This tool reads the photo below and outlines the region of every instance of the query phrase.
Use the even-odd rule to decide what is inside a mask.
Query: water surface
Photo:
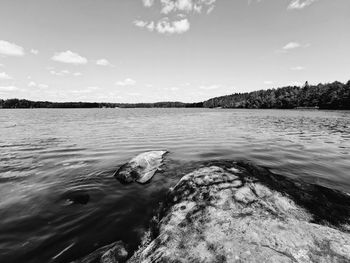
[[[0,262],[65,262],[81,256],[98,247],[120,239],[130,244],[130,249],[135,248],[155,209],[167,190],[172,185],[187,171],[200,162],[216,159],[232,159],[249,161],[268,168],[273,172],[350,193],[350,111],[268,110],[164,109],[27,109],[23,110],[0,110]],[[157,174],[149,185],[132,184],[125,186],[114,179],[113,172],[122,164],[139,153],[157,149],[169,150],[163,172]],[[72,194],[89,195],[87,204],[73,204],[67,200]]]

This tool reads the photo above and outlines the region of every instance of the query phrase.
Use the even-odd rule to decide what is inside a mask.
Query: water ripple
[[[247,160],[268,168],[277,173],[345,191],[350,192],[350,127],[350,111],[247,110],[171,109],[65,109],[35,109],[29,110],[0,110],[0,141],[0,262],[65,262],[118,238],[127,241],[133,246],[152,215],[152,211],[168,188],[176,182],[192,163],[216,159],[226,159]],[[113,177],[113,173],[120,165],[139,153],[156,149],[166,149],[170,151],[164,174],[156,175],[152,183],[144,186],[136,185],[122,186]],[[82,202],[74,203],[74,198],[81,198]]]

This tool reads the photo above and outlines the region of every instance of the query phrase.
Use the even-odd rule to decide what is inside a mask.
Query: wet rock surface
[[[116,171],[114,175],[120,182],[125,184],[130,183],[135,181],[142,184],[147,183],[154,175],[159,169],[162,164],[163,158],[167,151],[150,151],[148,152],[142,153],[138,155],[123,165]]]
[[[150,239],[127,262],[312,262],[350,262],[350,199],[349,195],[318,186],[291,180],[271,173],[264,169],[243,163],[225,162],[212,162],[184,176],[169,193],[167,199],[161,207],[150,233]]]

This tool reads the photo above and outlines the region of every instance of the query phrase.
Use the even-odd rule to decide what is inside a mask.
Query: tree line
[[[215,108],[219,107],[226,108],[246,108],[253,109],[257,108],[266,109],[270,109],[274,108],[279,109],[308,108],[333,109],[350,109],[350,80],[345,84],[339,82],[335,82],[326,84],[310,85],[306,82],[303,87],[295,86],[290,86],[274,89],[262,90],[246,93],[237,93],[230,95],[213,98],[208,100],[203,103],[203,106],[209,108]]]
[[[310,85],[306,82],[303,87],[295,86],[290,86],[274,89],[262,90],[246,93],[237,93],[230,95],[213,98],[203,102],[195,103],[169,102],[143,103],[106,103],[74,102],[60,102],[38,101],[33,101],[22,99],[14,99],[0,100],[0,108],[113,108],[117,107],[122,108],[200,108],[227,108],[270,109],[274,108],[279,109],[308,108],[333,109],[350,109],[350,80],[345,84],[339,82],[335,82],[326,84]]]
[[[0,99],[0,108],[5,108],[10,109],[19,108],[17,109],[24,108],[117,108],[115,107],[124,108],[176,108],[199,107],[203,107],[203,102],[197,103],[168,102],[144,103],[107,103],[75,102],[60,102],[38,101],[33,101],[22,99],[10,99],[4,100]]]

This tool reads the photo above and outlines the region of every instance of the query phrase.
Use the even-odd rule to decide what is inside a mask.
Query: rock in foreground
[[[167,200],[164,204],[159,215],[158,222],[152,233],[154,237],[148,244],[139,249],[128,262],[311,262],[350,262],[350,236],[349,231],[350,197],[319,186],[295,183],[285,178],[281,178],[258,170],[226,163],[225,165],[213,165],[202,168],[184,176],[170,192]]]
[[[141,183],[145,183],[149,181],[157,171],[162,164],[163,156],[168,152],[164,151],[151,151],[143,153],[138,155],[132,159],[127,163],[123,165],[118,169],[114,175],[120,182],[125,183],[130,183],[134,181]]]

